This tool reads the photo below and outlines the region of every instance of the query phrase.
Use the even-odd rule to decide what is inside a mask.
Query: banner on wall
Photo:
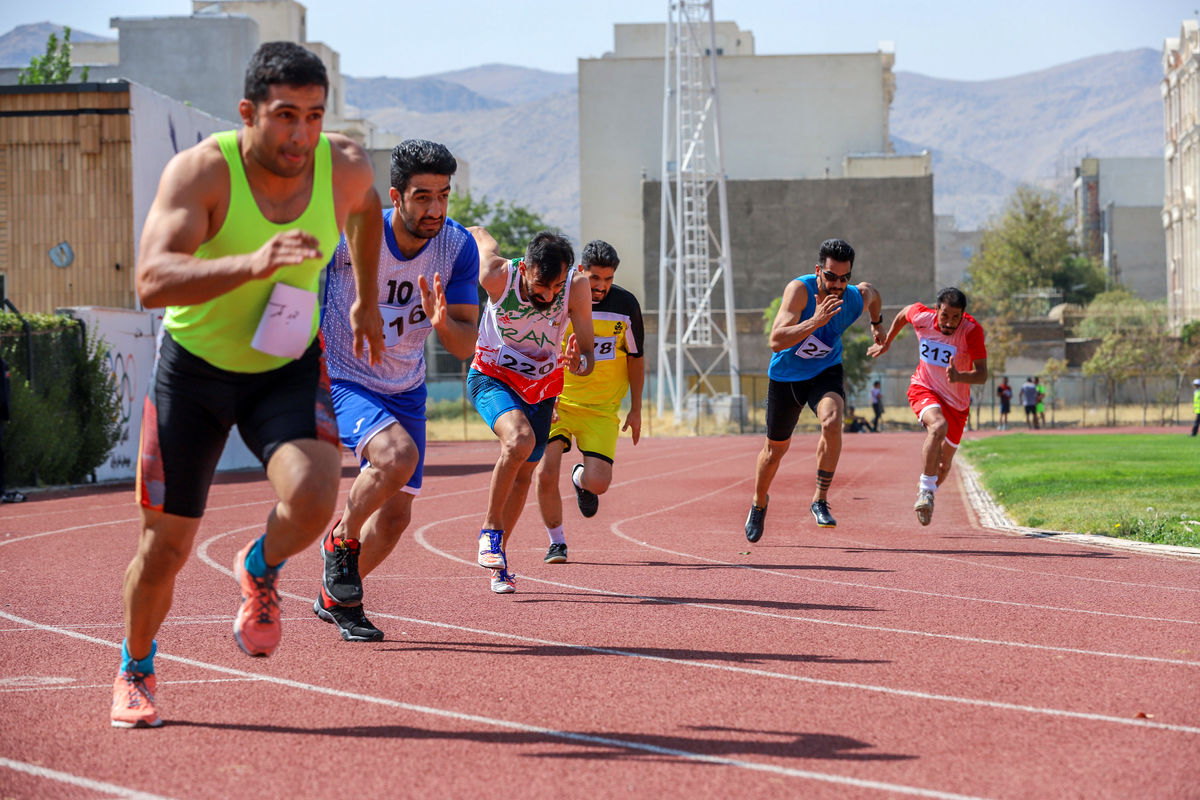
[[[156,351],[156,342],[163,315],[161,310],[145,311],[98,307],[75,307],[58,310],[84,322],[89,334],[99,338],[106,352],[105,357],[113,378],[117,395],[120,430],[118,440],[105,461],[95,469],[96,481],[131,480],[136,477],[138,447],[143,407]],[[218,471],[259,467],[258,459],[248,449],[235,429],[230,436],[217,467]]]
[[[139,245],[144,222],[156,193],[163,169],[175,154],[194,145],[213,133],[238,127],[234,122],[215,117],[132,81],[129,86],[130,98],[132,169],[132,191],[135,247]]]

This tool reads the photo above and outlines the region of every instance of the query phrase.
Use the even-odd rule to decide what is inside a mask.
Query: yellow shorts
[[[558,420],[552,423],[549,435],[549,441],[559,440],[566,444],[565,452],[570,452],[572,437],[581,453],[601,458],[612,464],[620,428],[618,409],[602,409],[571,404],[560,399],[557,408]]]

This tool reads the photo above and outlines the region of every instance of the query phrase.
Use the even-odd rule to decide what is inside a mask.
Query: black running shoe
[[[549,547],[548,551],[544,559],[544,563],[565,563],[567,560],[567,546],[565,542],[563,543],[552,543]]]
[[[587,490],[575,485],[575,476],[577,471],[581,473],[584,468],[582,463],[575,465],[572,470],[572,482],[576,493],[578,506],[582,515],[589,518],[594,516],[598,512],[599,496]]]
[[[827,501],[823,500],[819,500],[812,503],[810,507],[811,512],[815,519],[818,526],[825,528],[834,528],[838,525],[836,521],[832,516]]]
[[[337,626],[343,639],[351,642],[374,641],[381,641],[384,637],[384,633],[373,625],[366,617],[362,605],[347,606],[337,605],[327,609],[322,606],[319,598],[314,602],[313,609],[314,613],[321,619]]]
[[[765,516],[767,508],[765,504],[761,507],[752,505],[745,524],[745,534],[748,541],[754,543],[760,539],[764,531]],[[769,503],[769,494],[766,501]]]
[[[336,538],[329,534],[324,537],[322,544],[322,553],[324,564],[323,586],[326,592],[336,603],[350,605],[362,602],[363,588],[358,566],[360,547],[359,540]]]

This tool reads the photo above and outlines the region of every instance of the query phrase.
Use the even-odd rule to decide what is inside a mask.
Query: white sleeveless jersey
[[[518,259],[509,261],[507,286],[498,302],[489,301],[482,316],[472,368],[505,382],[516,391],[527,403],[534,404],[559,395],[563,386],[563,370],[560,361],[560,343],[569,320],[568,301],[570,283],[557,295],[551,308],[543,313],[520,297]]]
[[[434,274],[440,274],[448,304],[477,302],[478,250],[472,237],[463,227],[448,218],[440,232],[412,259],[404,259],[396,244],[391,222],[394,209],[384,211],[384,234],[378,265],[379,309],[383,319],[385,347],[380,365],[371,366],[366,358],[357,358],[353,352],[354,339],[349,317],[357,293],[346,237],[342,238],[330,264],[325,296],[326,302],[322,323],[330,379],[351,381],[379,394],[398,394],[409,390],[422,383],[425,377],[424,345],[432,329],[422,307],[417,278],[423,274],[432,289]]]

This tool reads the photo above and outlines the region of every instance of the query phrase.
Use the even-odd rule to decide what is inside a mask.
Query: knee
[[[506,433],[501,440],[501,447],[504,455],[512,459],[526,460],[532,452],[536,442],[536,438],[532,430],[525,428],[519,428]]]
[[[185,564],[190,554],[190,542],[186,544],[172,539],[156,538],[143,544],[139,549],[136,560],[140,567],[138,571],[143,582],[156,582],[160,580],[171,580]]]
[[[337,496],[338,482],[326,480],[314,473],[310,473],[281,493],[280,500],[283,514],[290,518],[293,523],[305,527],[312,526],[323,527],[333,514]]]
[[[936,420],[932,420],[927,423],[927,428],[929,436],[934,440],[938,442],[944,441],[947,434],[948,426],[947,422],[943,417]]]
[[[762,460],[771,464],[775,464],[779,462],[790,448],[790,440],[778,442],[767,440],[761,453]]]
[[[370,466],[379,471],[385,482],[394,491],[404,486],[413,475],[419,463],[419,453],[414,449],[407,449],[399,450],[393,449],[371,460]]]

